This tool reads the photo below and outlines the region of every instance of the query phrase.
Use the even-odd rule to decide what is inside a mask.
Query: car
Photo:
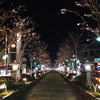
[[[92,82],[96,84],[98,83],[99,85],[100,81],[100,71],[98,69],[97,71],[93,71],[92,74]]]

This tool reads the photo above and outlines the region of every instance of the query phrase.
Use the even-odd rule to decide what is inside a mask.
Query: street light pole
[[[8,58],[7,54],[8,50],[7,52],[8,48],[8,44],[6,43],[8,43],[7,34],[6,32],[5,43],[5,49],[6,47],[5,52],[5,64],[6,70],[6,74],[7,76],[7,72],[8,68],[7,69],[8,65],[7,67]]]

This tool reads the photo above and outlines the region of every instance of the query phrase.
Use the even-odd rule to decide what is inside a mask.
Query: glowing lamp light
[[[4,70],[1,70],[1,73],[4,73]]]
[[[100,79],[98,79],[98,82],[100,82]]]
[[[90,65],[86,65],[85,68],[86,70],[90,70],[90,68],[91,70]]]
[[[6,92],[7,88],[7,87],[5,83],[2,83],[0,86],[1,91],[2,90],[5,89]]]
[[[23,81],[26,82],[27,82],[27,78],[23,78]]]
[[[76,63],[79,63],[81,61],[79,60],[78,59]]]
[[[41,69],[43,72],[43,70],[45,66],[43,65],[45,64],[41,65]]]
[[[91,71],[91,65],[94,65],[92,64],[87,60],[85,64],[84,64],[86,72],[87,71]]]
[[[70,71],[70,67],[67,67],[67,71]]]
[[[66,59],[66,62],[68,62],[68,59]]]
[[[34,69],[38,70],[38,67],[37,67]]]
[[[80,66],[76,67],[80,69],[82,67]]]
[[[35,72],[34,77],[36,77],[36,73]]]
[[[24,73],[26,73],[26,69],[24,67],[23,72]]]
[[[17,47],[16,46],[14,43],[10,46],[13,48]]]
[[[98,89],[100,89],[100,85],[98,85]]]
[[[6,87],[2,84],[0,87],[0,89],[4,89]]]
[[[75,77],[77,76],[73,76],[73,79],[77,78]]]
[[[18,68],[18,66],[17,65],[13,65],[13,70],[17,70]]]
[[[14,70],[16,70],[14,71],[18,70],[18,67],[19,65],[16,61],[16,60],[12,63],[13,69]]]
[[[100,62],[97,64],[100,65]]]
[[[39,76],[41,76],[41,73],[39,73]]]
[[[98,41],[100,41],[100,36],[99,36],[95,39]]]
[[[77,73],[74,69],[73,73],[76,74]]]

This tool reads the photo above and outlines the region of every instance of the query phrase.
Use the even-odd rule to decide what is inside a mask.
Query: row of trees
[[[89,45],[87,44],[83,44],[86,43],[84,39],[81,38],[84,36],[85,32],[86,33],[92,36],[88,38],[90,38],[89,40],[93,39],[92,40],[97,36],[98,38],[100,35],[100,1],[98,0],[77,0],[79,1],[75,2],[76,6],[83,8],[85,10],[85,14],[81,11],[80,13],[80,10],[76,11],[64,8],[65,9],[61,9],[61,14],[64,14],[68,12],[71,13],[78,15],[80,17],[81,21],[77,23],[77,27],[78,27],[80,31],[73,32],[71,31],[68,36],[60,46],[58,54],[58,58],[56,64],[60,62],[60,63],[64,61],[66,61],[66,59],[70,62],[74,54],[75,56],[75,63],[79,58],[82,62],[82,53],[84,49],[87,49],[85,48]]]
[[[64,8],[65,9],[61,9],[61,14],[64,14],[68,12],[71,13],[78,15],[80,17],[81,21],[76,24],[81,27],[79,28],[82,30],[86,29],[84,30],[86,30],[93,33],[97,36],[99,36],[100,34],[100,1],[98,0],[77,0],[79,1],[75,2],[76,6],[79,7],[83,8],[83,11],[85,11],[85,13],[79,10],[80,11],[76,11]]]
[[[51,62],[49,56],[49,55],[46,50],[47,50],[47,44],[45,42],[41,41],[40,42],[40,37],[38,34],[37,38],[33,39],[31,39],[33,40],[29,42],[25,49],[25,56],[27,56],[30,61],[30,64],[32,68],[32,63],[33,61],[36,62],[37,66],[39,64],[45,64],[45,66],[51,66]]]
[[[84,36],[82,32],[82,31],[77,30],[77,32],[72,31],[68,32],[68,37],[66,37],[60,45],[59,50],[59,52],[57,54],[58,58],[56,62],[56,64],[61,63],[62,65],[64,61],[64,65],[66,63],[68,67],[70,65],[73,60],[75,64],[75,68],[76,67],[78,66],[76,64],[78,60],[79,60],[83,61],[83,57],[84,57],[83,51],[86,49],[89,44],[86,44],[86,40],[84,40],[84,37],[82,36]]]
[[[22,63],[22,57],[23,57],[27,56],[30,62],[32,62],[34,60],[38,63],[43,63],[48,66],[51,64],[50,61],[49,54],[45,51],[47,50],[47,46],[45,42],[41,41],[40,42],[40,38],[39,34],[37,34],[35,30],[37,26],[33,21],[34,20],[30,17],[29,16],[23,17],[23,13],[27,12],[24,5],[21,5],[16,7],[15,8],[13,3],[9,4],[9,6],[5,7],[6,1],[7,0],[2,0],[4,1],[0,1],[0,62],[1,60],[3,55],[9,53],[8,49],[10,48],[11,44],[15,44],[16,46],[16,60],[17,62],[21,67]]]

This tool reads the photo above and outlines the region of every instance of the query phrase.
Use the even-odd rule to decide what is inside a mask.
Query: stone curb
[[[19,97],[22,96],[25,92],[26,91],[32,86],[33,86],[38,82],[44,77],[48,74],[48,72],[46,73],[38,79],[33,81],[30,83],[20,87],[21,88],[15,91],[15,92],[3,99],[1,100],[18,100]]]
[[[74,87],[83,98],[85,100],[97,100],[95,96],[90,93],[89,91],[85,90],[79,86],[74,83],[69,81],[68,79],[67,81],[72,87],[73,85],[73,89]]]

